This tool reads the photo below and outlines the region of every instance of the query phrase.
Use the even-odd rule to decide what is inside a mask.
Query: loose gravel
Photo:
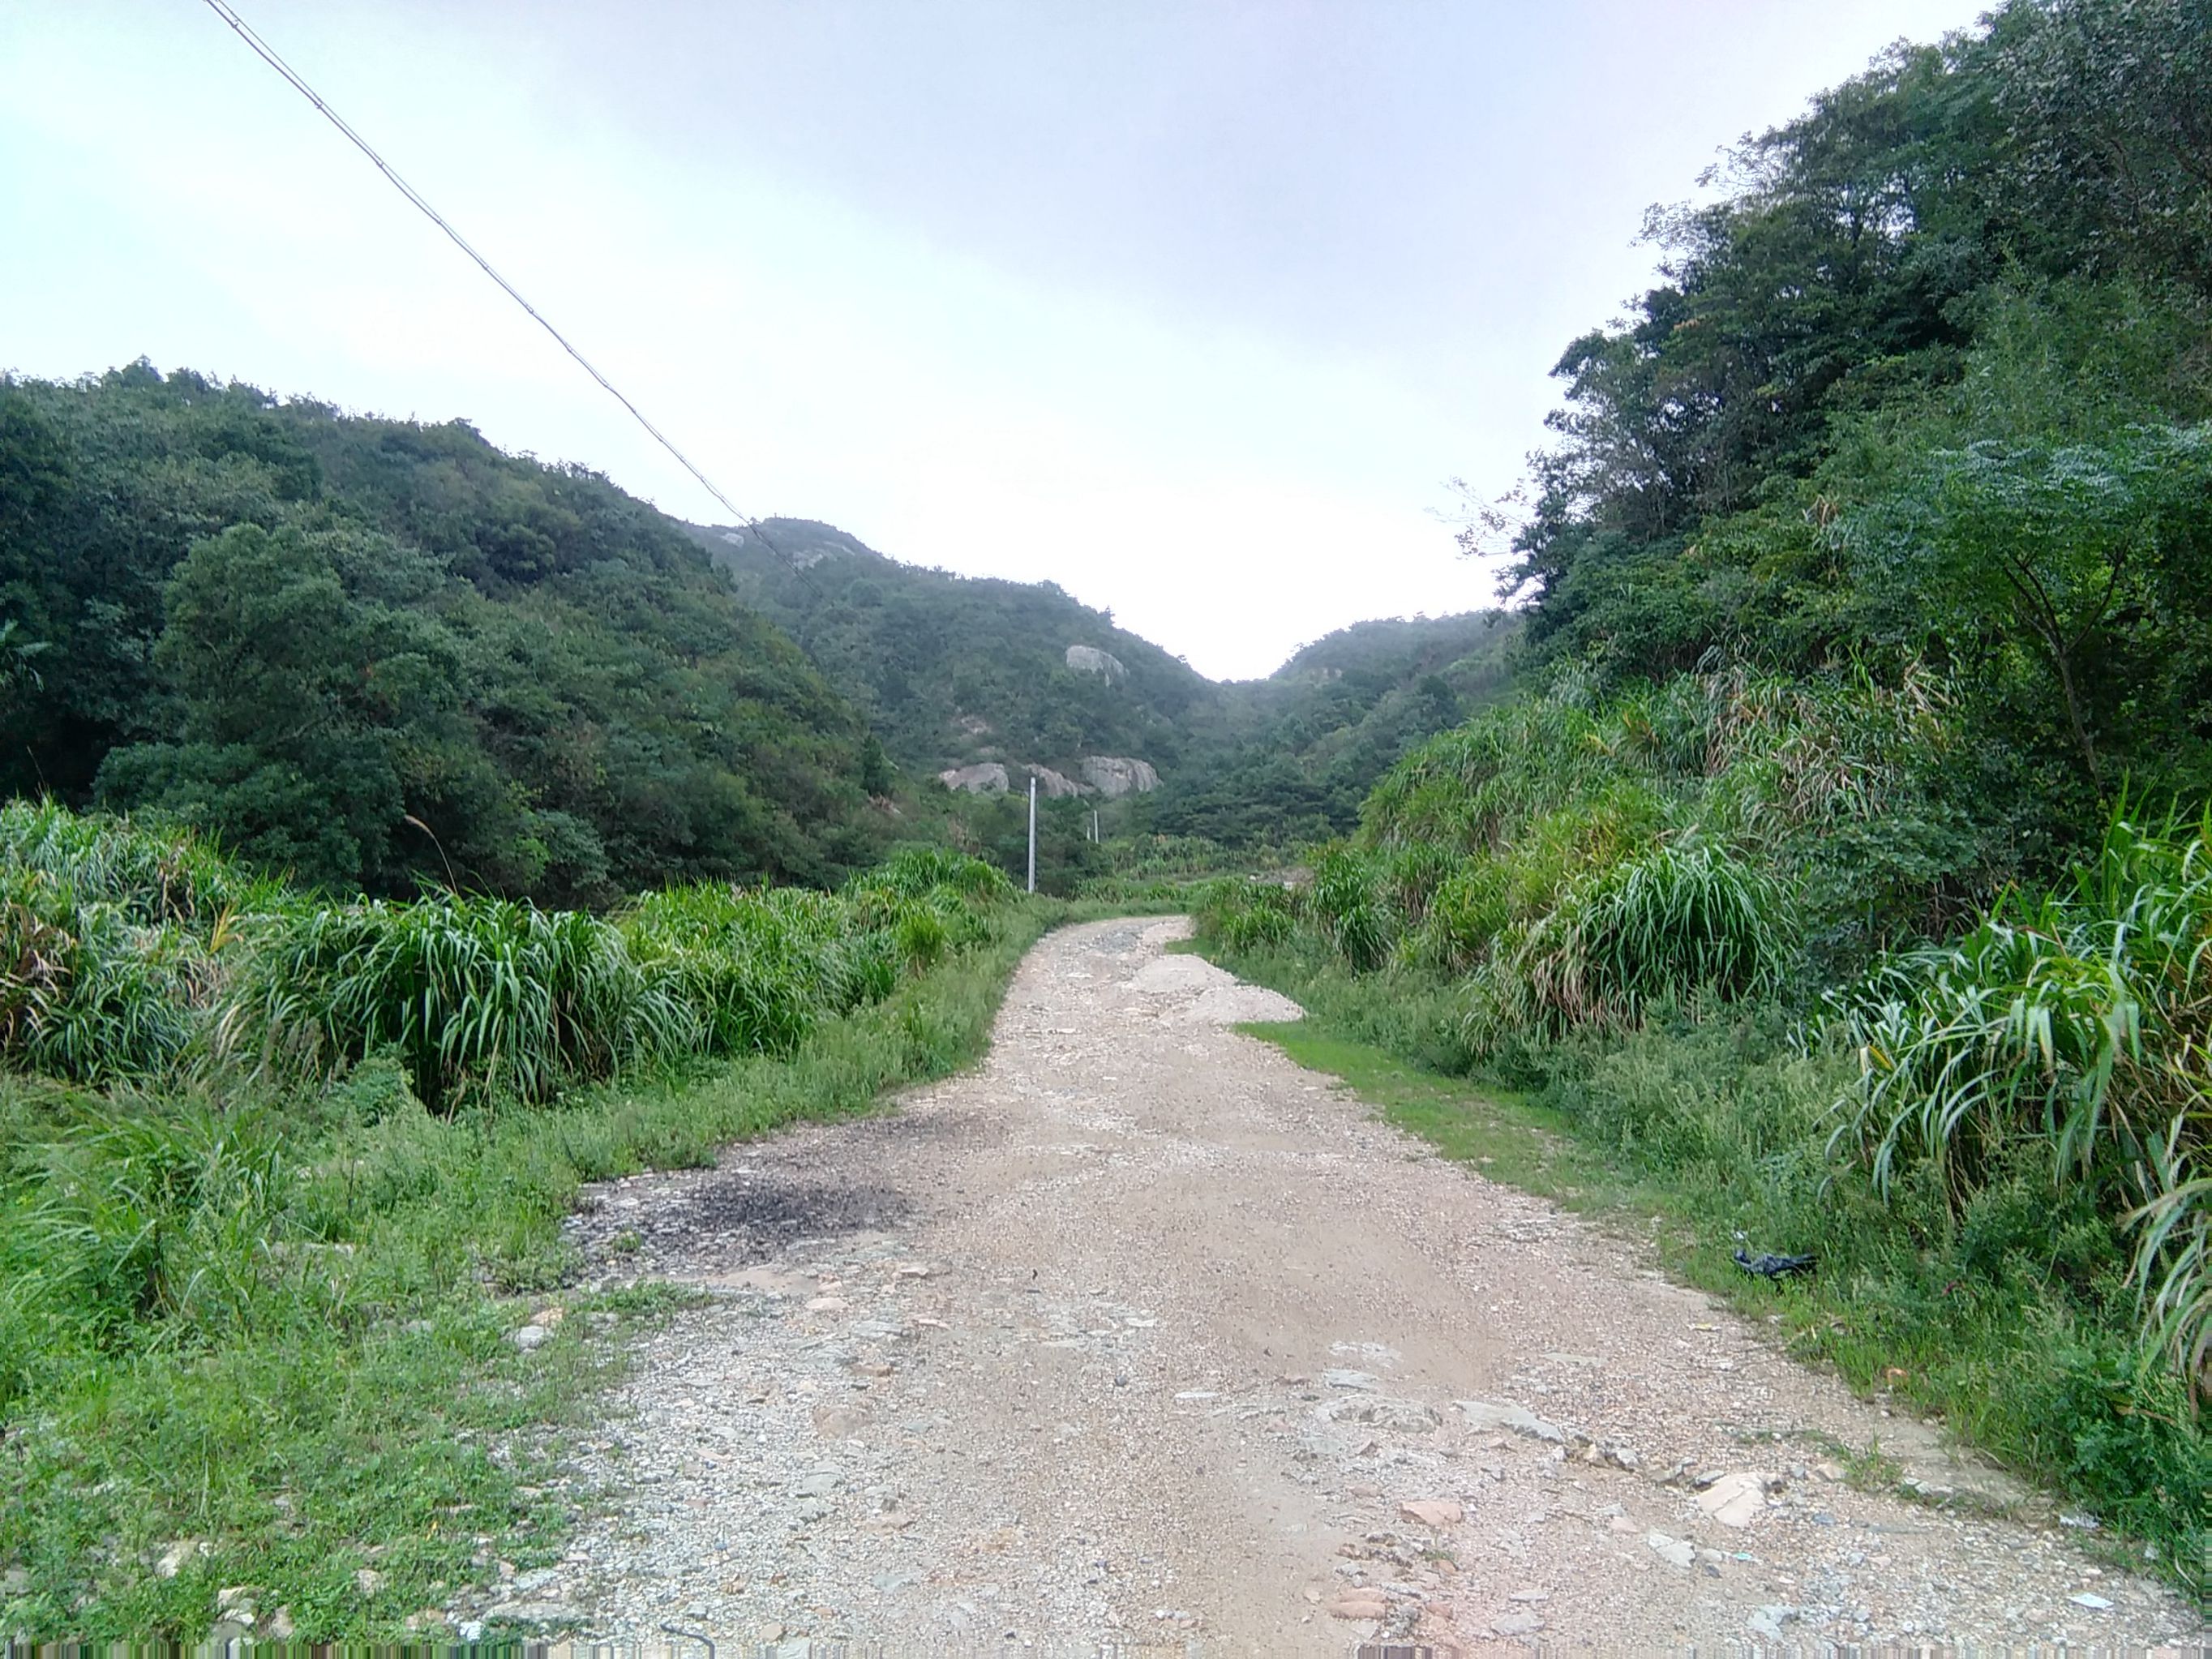
[[[1095,923],[1048,937],[1021,966],[981,1069],[905,1097],[893,1114],[730,1148],[716,1169],[604,1185],[572,1224],[598,1284],[663,1277],[703,1287],[709,1297],[641,1340],[632,1376],[599,1437],[570,1449],[572,1489],[599,1496],[605,1512],[558,1568],[520,1577],[486,1615],[625,1644],[811,1653],[1348,1654],[1362,1640],[1474,1652],[1532,1647],[2202,1646],[2211,1634],[2178,1596],[2087,1553],[2080,1532],[1916,1422],[1784,1358],[1761,1328],[1661,1278],[1635,1244],[1436,1158],[1336,1087],[1230,1025],[1297,1013],[1285,1000],[1163,946],[1187,930],[1181,921]],[[1848,1478],[1877,1447],[1919,1490]]]

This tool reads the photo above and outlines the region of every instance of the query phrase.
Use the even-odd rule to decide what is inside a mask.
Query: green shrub
[[[1577,1026],[1619,1030],[1638,1024],[1650,1006],[1706,996],[1724,1004],[1772,991],[1790,951],[1783,889],[1772,878],[1709,842],[1686,841],[1657,847],[1570,885],[1553,908],[1518,928],[1474,975],[1467,1037],[1478,1051],[1492,1048],[1510,1033],[1531,1030],[1556,1036]]]
[[[2087,1185],[2135,1231],[2134,1279],[2147,1295],[2145,1335],[2165,1345],[2177,1370],[2196,1382],[2212,1358],[2212,1267],[2205,1250],[2212,1194],[2200,1168],[2212,1130],[2205,1059],[2212,1037],[2212,814],[2192,830],[2146,830],[2119,817],[2070,885],[2033,902],[2010,896],[1961,941],[1900,954],[1835,1001],[1832,1026],[1859,1058],[1838,1135],[1886,1189],[1906,1164],[1923,1160],[1940,1171],[1954,1196],[1970,1193],[2012,1146],[2026,1140],[2044,1149],[2057,1182]]]
[[[1396,921],[1382,874],[1370,856],[1350,846],[1340,844],[1326,849],[1315,860],[1312,882],[1307,901],[1309,913],[1330,945],[1357,971],[1379,968],[1389,957],[1396,935]]]
[[[91,1084],[157,1075],[173,1066],[192,1040],[216,975],[211,952],[176,923],[138,923],[122,903],[84,896],[52,870],[0,866],[0,1055],[36,1072]]]
[[[387,1047],[404,1062],[422,1097],[435,1105],[462,1091],[492,1091],[538,1102],[567,1083],[609,1076],[625,1067],[697,1048],[701,1020],[668,976],[650,982],[615,927],[579,912],[545,912],[523,902],[433,895],[405,905],[374,900],[283,916],[255,939],[214,1025],[216,1051],[278,1078],[322,1078]]]
[[[1261,882],[1243,877],[1210,881],[1199,890],[1194,909],[1195,927],[1201,937],[1218,939],[1228,950],[1240,951],[1282,944],[1294,934],[1297,924],[1299,897],[1297,890],[1280,883]]]
[[[133,923],[148,926],[176,923],[204,939],[226,915],[279,907],[285,901],[282,884],[251,874],[195,832],[183,828],[152,826],[125,817],[76,813],[54,803],[16,800],[0,805],[0,868],[43,872],[82,902],[113,903]]]
[[[922,897],[935,889],[947,889],[973,901],[989,902],[1012,895],[1012,883],[996,866],[946,848],[931,846],[902,849],[871,871],[855,878],[853,885],[883,889],[908,897]]]

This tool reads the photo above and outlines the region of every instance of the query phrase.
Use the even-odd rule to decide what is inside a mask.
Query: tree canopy
[[[678,525],[590,471],[501,453],[469,428],[368,418],[142,363],[74,384],[0,380],[0,787],[173,813],[212,828],[233,850],[315,884],[398,893],[426,878],[557,901],[592,902],[683,875],[826,880],[865,860],[878,842],[868,795],[889,789],[893,772],[863,720],[789,639],[744,605]]]

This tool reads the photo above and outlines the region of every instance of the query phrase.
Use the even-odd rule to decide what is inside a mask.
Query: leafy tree
[[[595,474],[501,454],[468,427],[371,420],[141,363],[74,385],[0,380],[0,619],[14,672],[0,700],[0,784],[15,792],[162,807],[217,825],[238,847],[309,880],[403,893],[424,880],[584,903],[679,877],[829,880],[870,860],[883,824],[866,797],[886,793],[887,766],[860,719],[789,640],[741,603],[682,528]]]

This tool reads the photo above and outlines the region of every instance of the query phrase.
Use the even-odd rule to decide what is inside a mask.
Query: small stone
[[[219,1618],[232,1620],[249,1626],[256,1621],[257,1611],[251,1587],[231,1586],[219,1589],[216,1600],[216,1612]]]
[[[1607,1443],[1601,1448],[1604,1461],[1619,1468],[1633,1472],[1640,1467],[1640,1457],[1633,1449],[1616,1443]]]
[[[1362,1587],[1354,1587],[1340,1591],[1324,1607],[1328,1616],[1343,1620],[1381,1620],[1388,1613],[1388,1601],[1380,1590]]]
[[[851,1437],[872,1422],[872,1414],[864,1407],[855,1405],[836,1405],[817,1408],[813,1414],[813,1424],[817,1432],[827,1438],[842,1439]]]
[[[15,1596],[27,1594],[31,1586],[31,1577],[27,1570],[21,1567],[12,1567],[0,1573],[0,1595]]]
[[[213,1553],[213,1546],[210,1541],[198,1540],[179,1540],[169,1545],[157,1559],[154,1570],[157,1577],[163,1579],[172,1579],[177,1577],[187,1563],[194,1559],[205,1559]]]
[[[1844,1479],[1845,1471],[1841,1465],[1832,1462],[1822,1462],[1813,1465],[1814,1472],[1825,1480],[1839,1481]]]
[[[1796,1619],[1798,1615],[1796,1607],[1778,1604],[1767,1604],[1757,1608],[1747,1620],[1747,1626],[1752,1632],[1771,1641],[1781,1638],[1783,1626]]]
[[[271,1640],[281,1641],[289,1640],[295,1635],[295,1628],[292,1609],[289,1605],[278,1608],[269,1619],[263,1629],[263,1634]]]
[[[921,1279],[929,1277],[934,1269],[928,1264],[918,1261],[908,1261],[897,1264],[895,1269],[896,1276],[902,1278]]]
[[[860,1528],[868,1532],[884,1533],[903,1531],[914,1523],[914,1516],[902,1510],[889,1510],[866,1516],[858,1522]]]
[[[1674,1537],[1656,1530],[1647,1533],[1645,1540],[1648,1547],[1662,1559],[1673,1565],[1685,1569],[1691,1567],[1695,1559],[1695,1548],[1690,1540]]]
[[[1421,1402],[1389,1398],[1379,1398],[1363,1406],[1355,1414],[1358,1420],[1389,1432],[1405,1434],[1429,1433],[1439,1427],[1441,1419],[1434,1410]]]
[[[533,1314],[530,1322],[550,1329],[560,1325],[565,1316],[565,1309],[557,1305],[552,1305],[543,1309]]]
[[[535,1322],[524,1325],[513,1333],[511,1340],[519,1349],[526,1352],[534,1350],[550,1340],[551,1331],[544,1326]]]
[[[853,1364],[852,1369],[857,1375],[878,1379],[886,1378],[895,1374],[895,1368],[888,1363],[878,1361],[858,1361]]]
[[[2077,1606],[2094,1611],[2109,1611],[2115,1604],[2109,1599],[2091,1592],[2081,1592],[2069,1596],[2069,1601]]]
[[[1440,1528],[1457,1524],[1464,1519],[1464,1507],[1460,1503],[1449,1499],[1431,1498],[1408,1500],[1399,1504],[1399,1513],[1405,1517],[1432,1528]]]
[[[1376,1391],[1380,1386],[1379,1381],[1374,1375],[1354,1370],[1331,1367],[1322,1373],[1322,1379],[1328,1387],[1360,1391]]]
[[[842,1477],[833,1471],[817,1471],[803,1477],[793,1488],[795,1496],[810,1498],[825,1498],[834,1494],[841,1484]]]
[[[1699,1494],[1697,1501],[1700,1509],[1720,1523],[1736,1528],[1748,1528],[1766,1505],[1765,1490],[1773,1483],[1771,1476],[1756,1473],[1738,1473],[1723,1475]]]
[[[1460,1401],[1455,1403],[1474,1430],[1498,1428],[1548,1443],[1563,1443],[1566,1437],[1561,1427],[1540,1418],[1516,1404],[1477,1401]]]
[[[459,1627],[459,1634],[462,1642],[474,1644],[481,1639],[484,1631],[484,1622],[480,1620],[467,1620],[461,1622]]]
[[[387,1581],[386,1574],[374,1569],[362,1568],[355,1572],[354,1580],[359,1593],[365,1597],[374,1597],[384,1588]]]
[[[1508,1600],[1516,1603],[1539,1604],[1548,1601],[1551,1595],[1548,1591],[1529,1589],[1525,1589],[1509,1593]]]
[[[1491,1621],[1491,1628],[1495,1636],[1510,1637],[1530,1634],[1543,1629],[1546,1620],[1540,1615],[1529,1613],[1503,1615]]]
[[[813,1297],[805,1304],[807,1311],[816,1313],[842,1313],[848,1310],[850,1304],[846,1299],[837,1296],[825,1295]]]

